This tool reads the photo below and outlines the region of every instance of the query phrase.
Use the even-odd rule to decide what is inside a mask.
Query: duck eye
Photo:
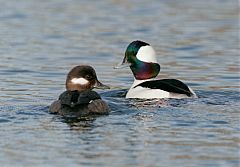
[[[91,80],[92,78],[92,76],[88,75],[85,76],[86,79]]]

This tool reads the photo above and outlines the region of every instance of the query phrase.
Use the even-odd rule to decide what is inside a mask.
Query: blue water
[[[18,1],[14,0],[6,1],[0,1],[0,95],[0,162],[1,166],[102,166],[131,167],[140,166],[144,167],[161,166],[203,166],[208,167],[231,166],[236,167],[240,165],[240,137],[239,133],[240,83],[239,30],[239,9],[237,0],[228,1],[220,0],[185,1],[131,0],[118,1],[114,0],[98,1],[57,0],[47,1]],[[199,99],[146,101],[123,98],[133,81],[130,69],[112,69],[116,64],[122,61],[126,47],[131,41],[139,39],[149,43],[155,48],[161,68],[159,78],[177,78],[190,85],[198,93]],[[64,85],[67,72],[74,66],[81,64],[90,64],[96,69],[99,80],[110,86],[111,90],[97,90],[110,106],[112,111],[109,115],[81,120],[65,120],[59,116],[48,114],[48,107],[64,89]]]

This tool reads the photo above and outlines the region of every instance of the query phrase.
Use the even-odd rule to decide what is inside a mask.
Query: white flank
[[[74,84],[77,84],[84,85],[89,83],[89,81],[84,78],[74,78],[70,81]]]
[[[157,63],[156,54],[154,50],[151,46],[148,45],[146,46],[139,47],[141,48],[139,49],[137,54],[136,57],[140,60],[144,62],[148,62],[151,63],[149,62],[153,63]]]
[[[159,89],[153,89],[145,88],[138,86],[138,87],[130,89],[127,94],[126,97],[127,98],[140,98],[144,99],[161,98],[168,98],[170,97],[170,93]]]
[[[146,80],[135,80],[128,92],[127,91],[126,98],[140,98],[145,99],[162,98],[173,98],[177,99],[188,98],[197,98],[196,94],[193,92],[191,88],[189,88],[190,90],[193,94],[193,96],[189,97],[187,95],[183,94],[172,93],[162,90],[158,89],[154,89],[146,88],[140,86],[134,87],[137,85],[143,82],[148,81],[155,80],[153,79],[150,79]]]
[[[171,93],[158,89],[154,89],[144,88],[140,86],[137,86],[135,89],[134,87],[139,84],[143,82],[148,81],[154,80],[155,79],[140,80],[136,80],[135,78],[134,82],[131,87],[127,93],[126,98],[140,98],[144,99],[161,98],[169,98],[170,94]]]

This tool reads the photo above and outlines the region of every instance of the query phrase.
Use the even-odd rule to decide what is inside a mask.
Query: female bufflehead
[[[148,99],[155,98],[178,98],[178,99],[182,98],[197,97],[193,90],[181,81],[174,79],[163,79],[159,80],[155,78],[160,71],[160,66],[157,62],[156,55],[154,50],[148,43],[141,41],[134,41],[129,44],[126,50],[124,59],[122,63],[114,68],[119,68],[123,67],[130,66],[130,67],[135,78],[134,82],[131,87],[127,93],[126,98],[144,98]]]
[[[60,95],[58,100],[53,102],[50,107],[49,111],[52,113],[59,114],[63,116],[75,117],[88,116],[86,115],[104,114],[108,113],[110,110],[106,102],[102,100],[100,96],[97,92],[91,90],[95,88],[109,89],[109,87],[105,85],[98,81],[95,70],[90,66],[85,65],[81,65],[75,67],[68,73],[65,85],[66,85],[66,91],[64,92]]]

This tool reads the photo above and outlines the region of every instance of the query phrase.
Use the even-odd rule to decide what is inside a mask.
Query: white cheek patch
[[[70,81],[74,84],[77,84],[84,85],[89,83],[89,81],[84,78],[74,78]]]
[[[136,56],[138,60],[145,62],[157,63],[156,54],[154,50],[151,46],[147,45],[148,46],[144,46],[140,47]]]

